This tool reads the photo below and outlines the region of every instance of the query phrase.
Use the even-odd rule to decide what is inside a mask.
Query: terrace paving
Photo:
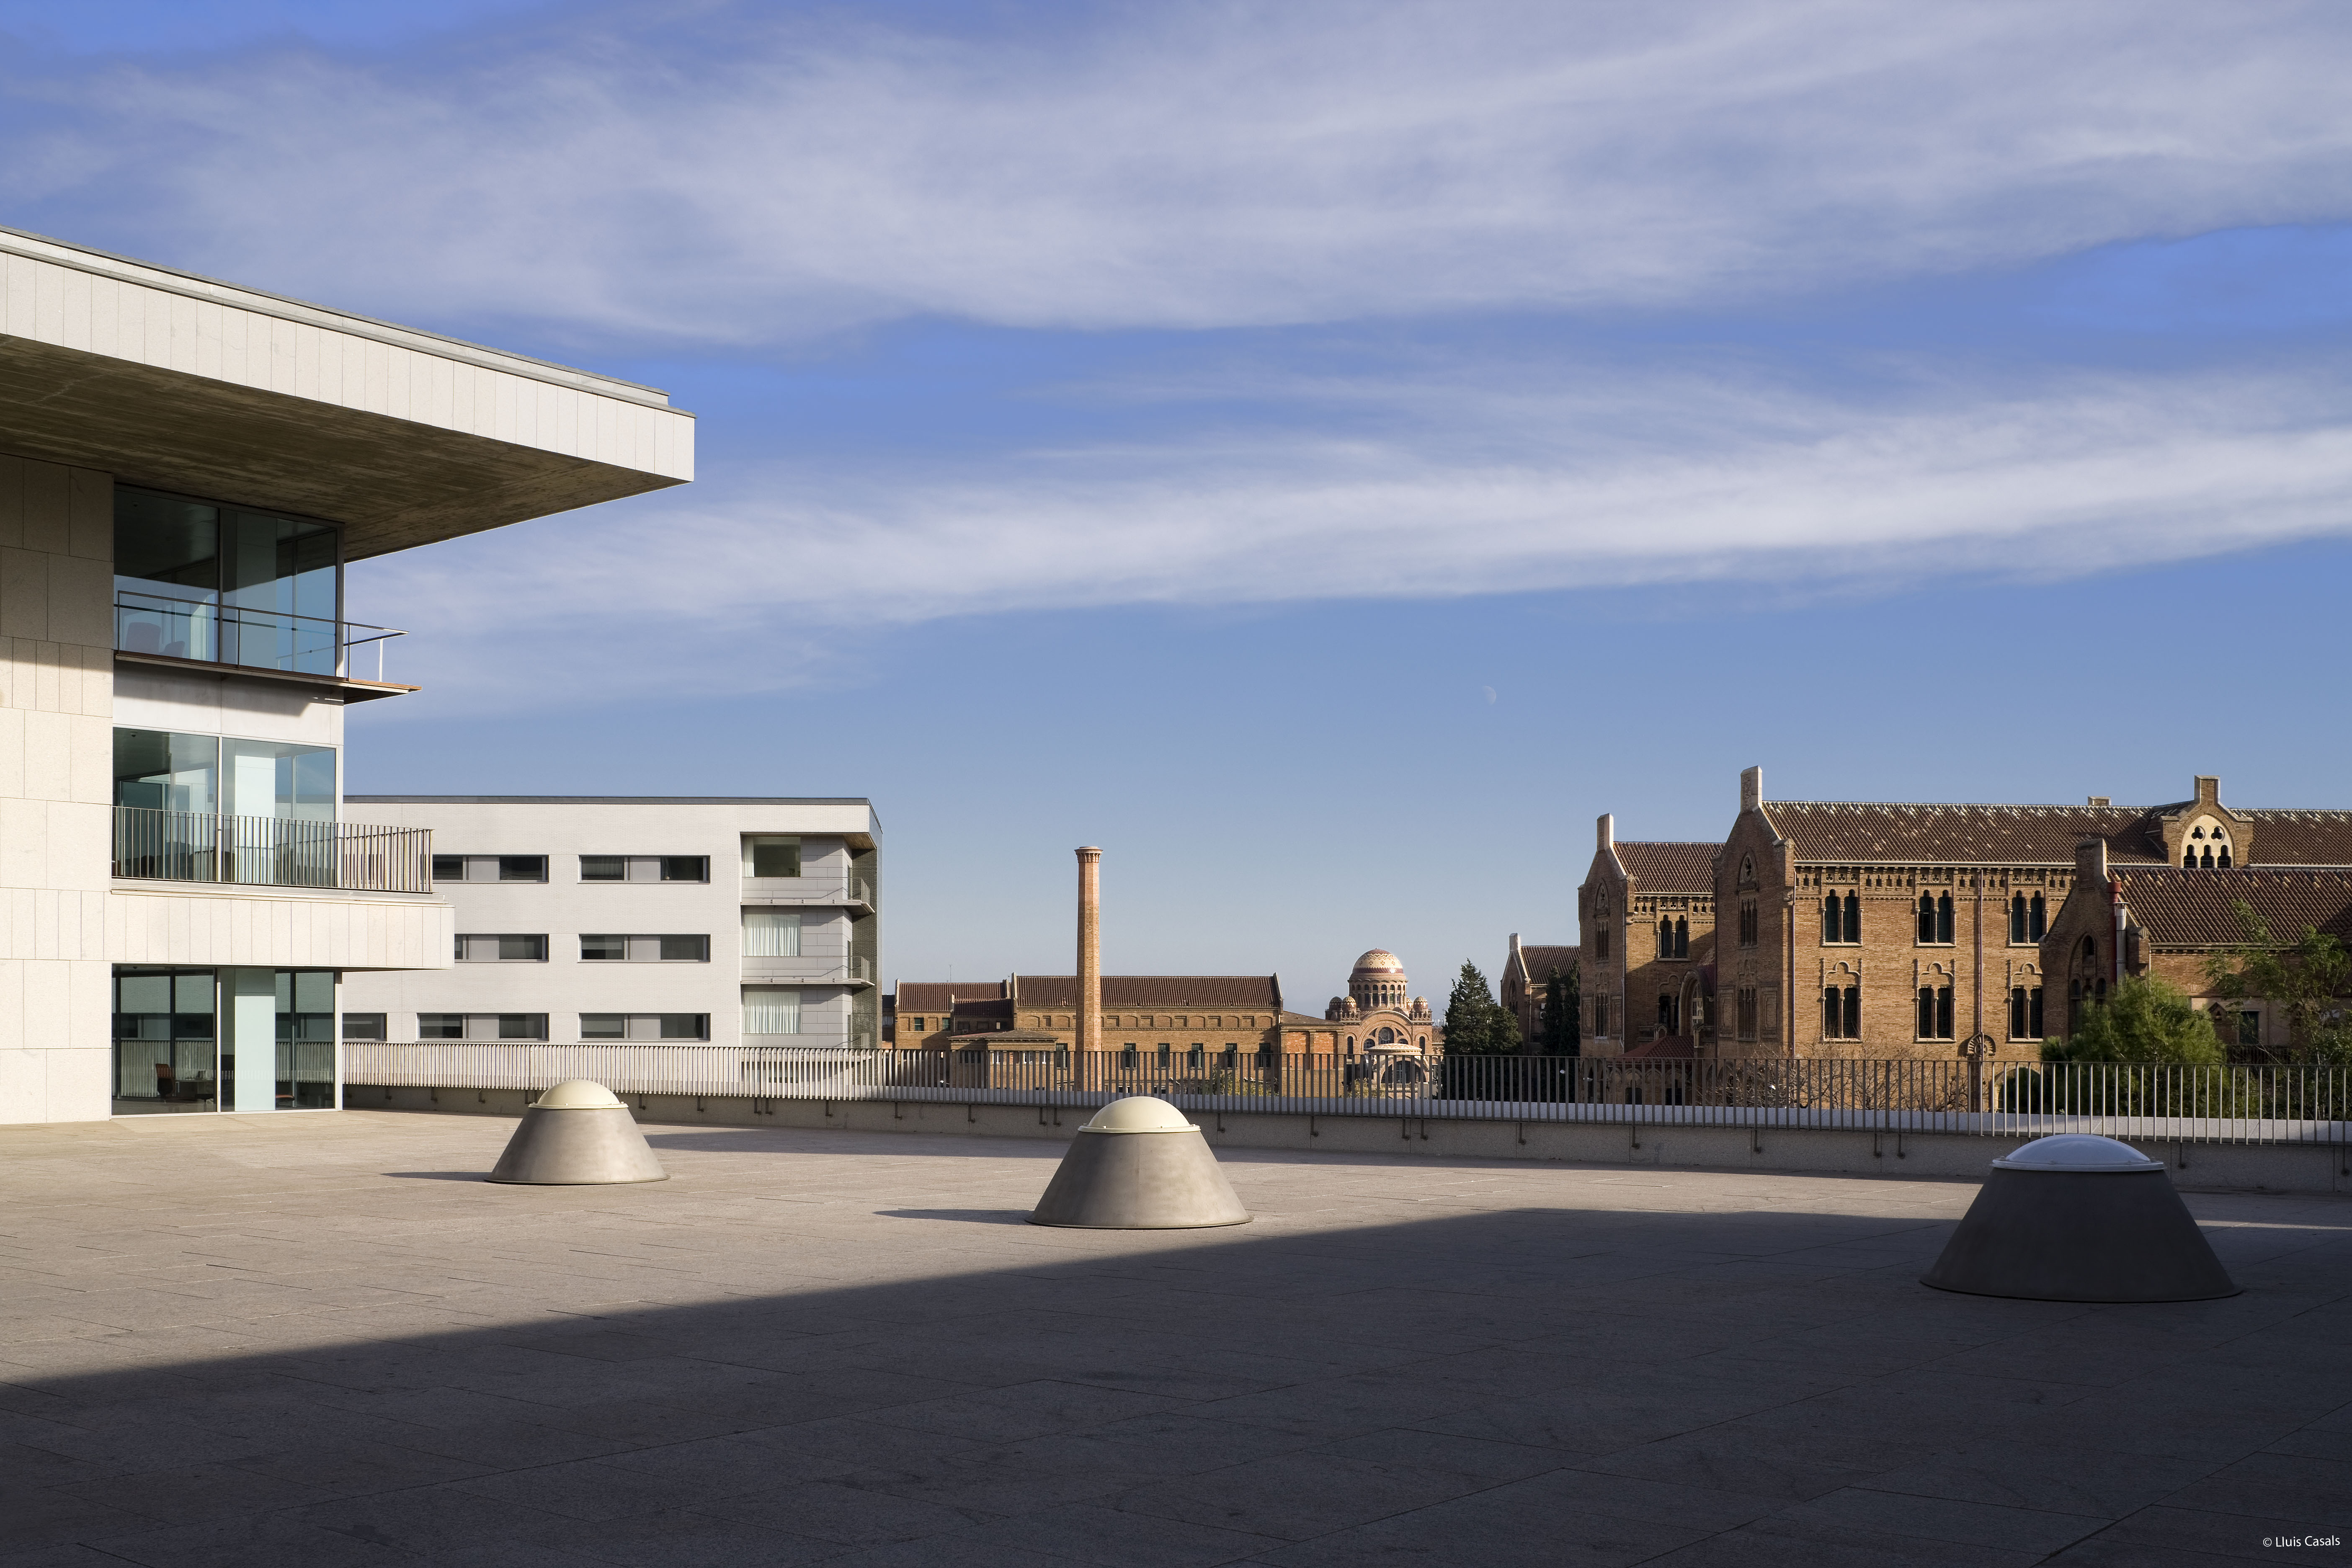
[[[2264,1538],[2352,1535],[2352,1199],[2191,1194],[2244,1295],[2180,1307],[2095,1308],[1957,1298],[1915,1282],[1974,1193],[1968,1184],[1227,1152],[1225,1163],[1257,1223],[1198,1233],[1067,1232],[1023,1225],[1061,1145],[907,1135],[649,1128],[672,1181],[625,1189],[515,1189],[479,1183],[513,1124],[502,1119],[348,1112],[0,1129],[0,1568],[82,1564],[826,1564],[1033,1568],[1409,1564],[2204,1564],[2282,1556]]]

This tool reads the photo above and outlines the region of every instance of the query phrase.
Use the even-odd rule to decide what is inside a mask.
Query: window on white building
[[[743,1032],[748,1035],[795,1035],[802,1032],[802,996],[798,989],[774,986],[747,986],[742,989]]]
[[[750,835],[743,838],[743,876],[756,879],[796,878],[802,875],[801,861],[802,842],[798,837],[772,835]]]
[[[629,1014],[610,1013],[580,1015],[582,1040],[701,1040],[709,1038],[709,1016],[698,1014]]]
[[[762,909],[745,909],[742,912],[742,955],[748,957],[797,957],[802,955],[802,916],[801,911]]]

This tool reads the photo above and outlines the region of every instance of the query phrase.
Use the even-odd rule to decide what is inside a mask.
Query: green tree
[[[2223,1064],[2227,1056],[2207,1014],[2194,1007],[2186,993],[2157,978],[2134,976],[2121,980],[2104,1003],[2091,1005],[2073,1037],[2045,1042],[2042,1053],[2044,1061],[2209,1065]]]
[[[1520,1042],[1519,1028],[1510,1012],[1497,1004],[1486,979],[1475,963],[1465,959],[1449,996],[1444,1021],[1445,1055],[1453,1056],[1494,1055],[1517,1051]]]
[[[2240,900],[2235,909],[2248,938],[2244,943],[2215,953],[2207,963],[2209,982],[2218,996],[2232,1004],[2258,1000],[2267,1003],[2284,1021],[2288,1039],[2285,1053],[2289,1060],[2338,1066],[2352,1065],[2352,1018],[2347,1018],[2346,998],[2352,990],[2352,959],[2337,938],[2306,925],[2299,942],[2283,945],[2246,902]],[[2246,1053],[2266,1057],[2277,1054],[2247,1047]]]
[[[1573,963],[1566,975],[1555,966],[1548,973],[1538,1021],[1538,1044],[1541,1054],[1552,1056],[1574,1056],[1580,1054],[1580,1002],[1576,967]]]

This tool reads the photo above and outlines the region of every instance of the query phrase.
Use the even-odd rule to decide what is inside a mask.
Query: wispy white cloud
[[[891,479],[808,465],[769,465],[684,492],[368,564],[358,593],[429,610],[417,653],[426,676],[499,662],[509,680],[464,682],[473,702],[682,689],[722,679],[730,689],[779,689],[835,673],[831,660],[864,629],[969,615],[1142,605],[1259,605],[1703,582],[1754,582],[1774,594],[1986,575],[2048,579],[2352,530],[2352,397],[2338,386],[2280,375],[2073,381],[2019,396],[1930,385],[1868,406],[1723,374],[1629,380],[1621,376],[1480,395],[1452,386],[1377,389],[1392,414],[1390,434],[1350,440],[1199,440],[1161,447],[1046,451]]]
[[[1646,308],[2019,262],[2126,237],[2347,216],[2352,16],[2333,5],[1715,0],[1664,6],[1497,1],[1286,4],[1174,3],[1083,15],[1053,6],[981,35],[797,18],[757,5],[603,9],[398,58],[276,49],[42,74],[8,84],[43,115],[16,134],[0,195],[57,210],[88,193],[142,205],[182,263],[428,321],[540,319],[572,331],[745,343],[924,312],[1029,326],[1229,326],[1496,308]]]

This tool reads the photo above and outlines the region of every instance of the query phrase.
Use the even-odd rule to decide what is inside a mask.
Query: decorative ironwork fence
[[[2075,1131],[2160,1142],[2342,1144],[2352,1142],[2352,1073],[2334,1068],[2158,1066],[1899,1060],[1622,1061],[1605,1058],[1499,1057],[1372,1063],[1210,1049],[1083,1052],[1018,1047],[916,1050],[759,1046],[426,1041],[345,1043],[345,1080],[350,1085],[540,1090],[571,1077],[594,1079],[622,1094],[1094,1107],[1127,1094],[1157,1095],[1187,1110],[1346,1116],[1948,1132],[2015,1138]]]

